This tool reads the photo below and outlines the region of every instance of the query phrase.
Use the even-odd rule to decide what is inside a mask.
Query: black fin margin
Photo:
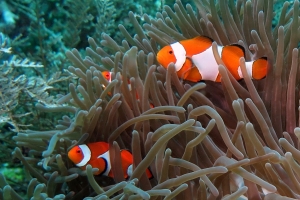
[[[235,46],[241,48],[239,49],[243,49],[242,50],[245,58],[246,52],[245,54],[245,49],[242,45],[238,44],[231,44],[226,46]]]
[[[211,39],[211,43],[212,42],[216,41],[214,40],[210,37],[208,36],[200,35],[201,37],[205,37],[209,39],[210,41]]]
[[[268,61],[268,58],[264,56],[265,57],[261,57],[258,59],[263,59],[267,61]]]
[[[99,174],[97,175],[99,176],[103,175],[106,171],[108,166],[107,160],[101,157],[97,159],[102,159],[105,163],[105,167],[103,171]],[[98,169],[99,169],[99,168],[98,167]]]

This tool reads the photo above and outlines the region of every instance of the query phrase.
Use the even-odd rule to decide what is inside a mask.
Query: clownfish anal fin
[[[253,60],[252,71],[252,77],[257,80],[264,78],[266,76],[268,67],[268,62],[266,57],[262,57],[258,59],[254,61]]]
[[[221,78],[222,78],[221,74],[219,73],[215,81],[216,82],[221,82]]]
[[[211,43],[215,41],[211,38],[207,36],[198,36],[193,39],[199,40],[203,42],[206,42],[204,41],[209,42]]]

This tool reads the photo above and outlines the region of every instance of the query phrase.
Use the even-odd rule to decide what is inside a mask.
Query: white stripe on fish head
[[[174,55],[176,59],[176,63],[174,63],[176,71],[179,71],[182,67],[184,64],[186,60],[186,51],[182,44],[178,43],[180,42],[175,42],[177,43],[174,43],[170,45],[173,51]]]
[[[77,162],[76,166],[81,167],[86,165],[90,159],[91,157],[91,152],[88,146],[84,144],[83,145],[79,145],[79,147],[81,150],[83,155],[83,159],[78,163]]]

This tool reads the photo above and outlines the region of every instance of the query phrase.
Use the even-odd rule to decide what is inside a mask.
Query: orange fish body
[[[69,158],[75,165],[79,167],[84,171],[89,163],[93,168],[98,168],[99,170],[93,174],[98,175],[103,175],[108,176],[114,178],[111,168],[111,164],[109,152],[109,144],[105,142],[96,142],[92,143],[74,146],[68,153]],[[125,179],[131,176],[132,172],[133,156],[129,151],[125,150],[121,150],[121,158],[123,174]],[[152,174],[148,168],[146,172],[148,178],[152,178]]]
[[[176,70],[179,77],[193,82],[197,82],[201,80],[209,80],[219,82],[221,77],[218,70],[218,65],[214,57],[212,49],[212,45],[213,41],[209,38],[202,36],[198,36],[194,38],[173,43],[173,44],[164,47],[158,52],[157,57],[158,62],[164,67],[167,68],[169,64],[173,62]],[[236,45],[230,45],[226,46],[218,46],[217,49],[220,56],[225,65],[234,78],[238,80],[242,79],[243,77],[240,67],[239,60],[240,58],[245,56],[244,50],[242,46]],[[246,68],[248,73],[252,78],[257,79],[261,79],[265,77],[267,72],[267,66],[268,64],[266,58],[261,58],[254,61],[246,62]]]

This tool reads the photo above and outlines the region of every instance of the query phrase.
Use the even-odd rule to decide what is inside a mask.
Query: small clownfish
[[[101,72],[104,78],[110,83],[112,80],[111,79],[112,77],[111,76],[112,72],[108,71],[105,71]]]
[[[101,72],[104,78],[110,83],[112,80],[111,81],[112,75],[111,77],[112,72],[108,71],[105,71]],[[102,85],[102,86],[105,90],[105,85],[103,84]],[[111,92],[108,92],[108,95],[111,96]]]
[[[221,76],[218,69],[218,65],[213,54],[212,45],[213,41],[209,38],[204,36],[198,36],[194,38],[173,43],[173,44],[164,47],[158,52],[157,57],[158,62],[165,68],[167,68],[169,64],[173,62],[175,66],[177,73],[179,77],[193,82],[197,82],[201,80],[209,80],[217,82],[220,82]],[[236,80],[242,79],[243,77],[239,62],[240,58],[245,56],[244,48],[239,45],[229,45],[227,46],[218,46],[217,49],[220,56],[226,67]],[[264,57],[256,60],[245,63],[248,74],[254,79],[261,79],[266,76],[267,70],[268,61]]]
[[[108,71],[103,71],[102,74],[105,79],[110,83],[112,80],[111,81],[111,76],[112,72]],[[128,86],[130,92],[131,90],[131,85],[129,81],[128,80]],[[150,104],[150,108],[154,108],[154,106],[151,102]],[[136,93],[136,99],[139,99],[139,96],[137,92]],[[109,95],[111,95],[110,93]]]
[[[109,144],[105,142],[96,142],[94,143],[90,143],[86,145],[84,144],[75,146],[68,152],[68,156],[71,161],[78,167],[85,171],[87,165],[90,164],[94,168],[98,168],[99,170],[93,174],[96,175],[103,175],[108,176],[113,178],[114,177],[112,173],[109,148]],[[132,174],[133,161],[133,157],[131,153],[127,150],[121,150],[121,157],[122,167],[125,179],[131,176]],[[151,179],[153,176],[149,169],[147,169],[146,172],[148,178]]]

